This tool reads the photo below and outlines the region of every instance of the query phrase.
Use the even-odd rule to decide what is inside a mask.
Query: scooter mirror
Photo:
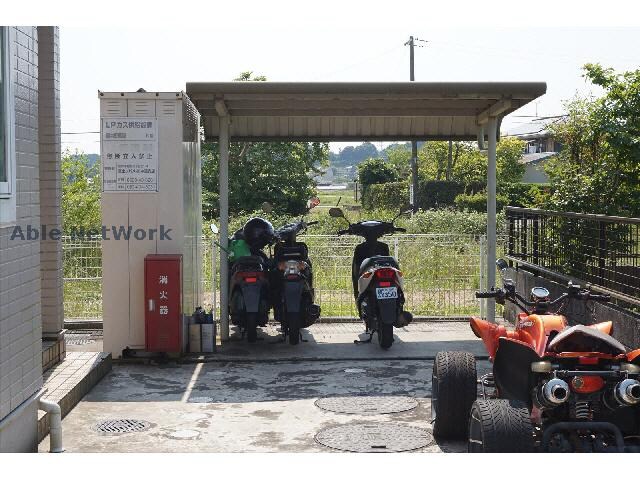
[[[496,265],[499,270],[503,272],[508,268],[508,264],[503,258],[496,260]]]
[[[217,226],[216,225],[212,223],[210,226],[212,233],[217,235],[219,232],[219,230]]]
[[[307,202],[307,209],[310,210],[314,208],[320,204],[320,199],[317,197],[311,197]]]
[[[334,218],[345,218],[344,211],[343,213],[342,209],[335,207],[333,207],[329,209],[329,215]]]
[[[269,213],[272,212],[273,208],[273,206],[271,203],[267,202],[263,202],[261,206],[261,208],[265,213]]]

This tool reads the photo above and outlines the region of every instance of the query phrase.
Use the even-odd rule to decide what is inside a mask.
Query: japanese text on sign
[[[159,277],[159,281],[158,283],[162,285],[168,285],[168,276],[166,275],[160,275]],[[169,310],[168,305],[161,305],[160,308],[160,315],[167,315],[169,314]],[[166,291],[162,290],[159,295],[160,300],[168,300],[168,295]]]
[[[158,192],[158,153],[157,122],[156,118],[101,118],[101,157],[103,173],[103,192]]]

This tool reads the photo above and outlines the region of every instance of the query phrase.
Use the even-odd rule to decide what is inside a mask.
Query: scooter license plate
[[[385,288],[376,288],[376,295],[377,299],[391,299],[398,298],[398,296],[397,287],[389,287]]]

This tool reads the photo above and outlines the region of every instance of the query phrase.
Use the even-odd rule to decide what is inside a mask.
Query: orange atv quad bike
[[[435,359],[432,376],[432,419],[435,437],[443,439],[468,439],[468,452],[609,452],[640,451],[640,349],[631,351],[611,336],[612,322],[570,326],[562,312],[568,301],[609,301],[609,295],[598,295],[569,283],[567,292],[552,301],[547,288],[533,287],[530,302],[518,294],[512,280],[503,278],[503,288],[475,294],[479,298],[495,298],[498,303],[511,302],[522,309],[514,330],[473,317],[470,322],[473,333],[483,341],[493,364],[492,372],[477,379],[475,358],[467,352],[439,352]],[[498,266],[503,273],[508,266],[504,260],[498,260]],[[481,385],[481,396],[477,398],[477,384]]]

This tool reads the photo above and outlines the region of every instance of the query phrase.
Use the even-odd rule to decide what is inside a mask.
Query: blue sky
[[[175,91],[184,89],[187,81],[229,81],[241,71],[250,70],[276,81],[403,81],[408,79],[408,49],[402,45],[410,34],[428,40],[424,47],[416,50],[416,80],[424,81],[547,81],[549,92],[536,103],[522,108],[504,121],[503,129],[531,120],[524,115],[554,115],[562,112],[562,101],[578,93],[585,94],[591,91],[581,76],[581,66],[587,62],[599,62],[619,70],[636,69],[640,64],[640,51],[637,47],[640,27],[532,27],[540,17],[533,14],[521,17],[522,26],[506,28],[465,26],[441,28],[381,28],[367,19],[348,28],[311,23],[303,27],[297,22],[289,28],[275,28],[269,23],[236,30],[195,25],[188,29],[178,26],[148,27],[149,21],[138,27],[132,26],[114,27],[102,26],[61,28],[61,94],[63,147],[94,153],[99,151],[98,135],[94,133],[70,134],[78,132],[96,132],[99,127],[98,90],[133,91],[141,87],[148,90]],[[341,144],[332,144],[332,151],[341,148]]]

